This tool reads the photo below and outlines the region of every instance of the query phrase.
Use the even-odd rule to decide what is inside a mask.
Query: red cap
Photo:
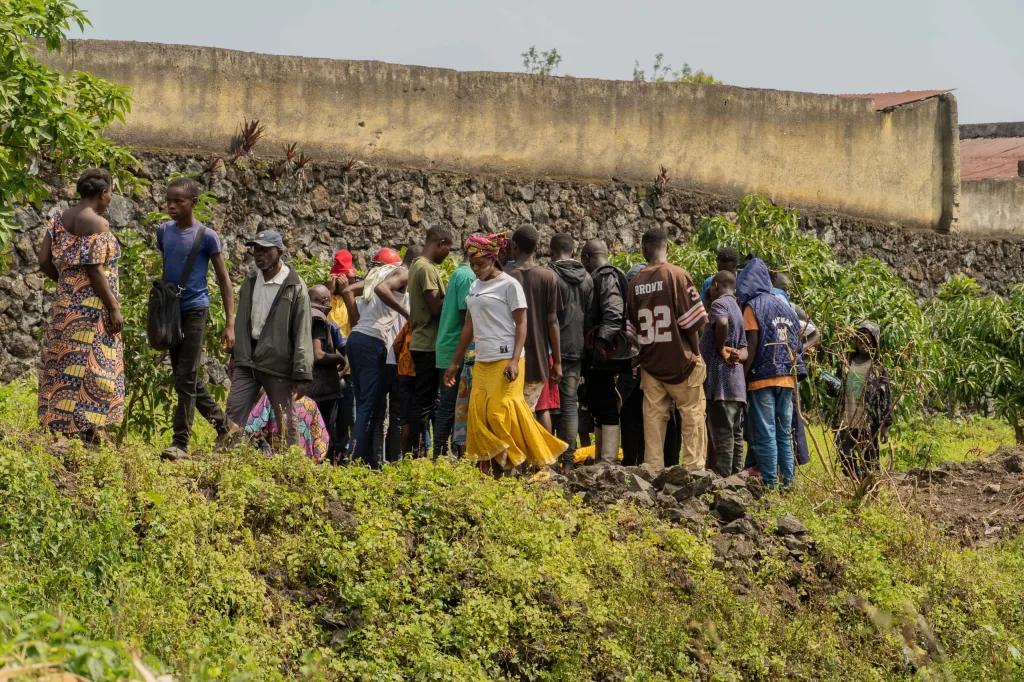
[[[353,258],[351,252],[343,249],[336,252],[334,258],[334,263],[331,268],[330,275],[344,275],[347,277],[356,276],[356,271],[353,266]]]
[[[373,257],[372,262],[376,264],[383,264],[398,265],[402,262],[402,258],[396,250],[386,247],[379,250]]]

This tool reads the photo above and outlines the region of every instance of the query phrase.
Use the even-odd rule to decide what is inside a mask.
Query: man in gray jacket
[[[295,411],[295,401],[302,396],[306,386],[312,379],[313,353],[311,331],[311,309],[305,282],[281,260],[285,249],[281,235],[274,231],[263,231],[246,244],[252,251],[257,270],[246,278],[241,287],[235,322],[235,339],[231,388],[227,403],[227,414],[234,423],[243,428],[261,390],[265,391],[273,408],[280,432],[284,434],[288,445],[298,445],[298,427]]]

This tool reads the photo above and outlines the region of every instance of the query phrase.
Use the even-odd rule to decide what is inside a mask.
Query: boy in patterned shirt
[[[662,228],[652,228],[642,237],[642,252],[648,264],[630,283],[628,293],[629,316],[627,330],[638,338],[642,388],[644,395],[645,465],[656,471],[664,468],[664,442],[671,401],[675,402],[681,418],[683,447],[682,463],[690,471],[704,469],[707,444],[703,385],[707,371],[699,350],[699,332],[708,319],[700,296],[688,272],[667,262],[667,234]]]

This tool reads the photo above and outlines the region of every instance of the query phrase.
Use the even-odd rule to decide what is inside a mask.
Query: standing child
[[[707,410],[710,438],[714,448],[717,474],[725,477],[738,473],[743,465],[743,409],[746,403],[746,388],[742,362],[748,355],[742,314],[735,292],[736,276],[726,269],[715,274],[707,293],[707,299],[710,303],[708,330],[701,337],[700,350],[708,370],[704,388],[707,400]]]
[[[855,340],[855,351],[848,356],[847,368],[842,377],[839,392],[840,403],[837,439],[841,463],[845,473],[851,477],[860,478],[869,470],[877,469],[879,461],[879,445],[888,438],[888,430],[892,423],[893,404],[889,378],[884,367],[877,357],[880,341],[880,327],[872,322],[866,321],[857,326]]]
[[[171,182],[166,193],[167,214],[173,219],[157,228],[157,247],[163,257],[163,273],[166,280],[182,287],[180,305],[183,341],[170,352],[177,402],[173,420],[173,444],[162,453],[165,458],[178,459],[187,457],[195,409],[213,425],[222,440],[229,431],[229,424],[225,413],[211,395],[204,379],[199,376],[211,301],[207,284],[209,265],[213,264],[222,298],[226,320],[220,339],[226,351],[234,347],[234,306],[233,289],[223,257],[220,238],[214,230],[195,219],[194,212],[200,193],[199,185],[194,179],[182,177]],[[186,280],[182,281],[185,264],[194,245],[199,250]]]
[[[309,289],[312,323],[311,331],[313,344],[313,379],[306,392],[307,396],[316,403],[330,437],[328,460],[335,464],[340,461],[342,440],[340,433],[342,421],[341,409],[342,401],[342,382],[341,373],[347,365],[342,348],[336,345],[335,333],[336,324],[328,318],[331,308],[331,293],[325,285],[316,285]]]

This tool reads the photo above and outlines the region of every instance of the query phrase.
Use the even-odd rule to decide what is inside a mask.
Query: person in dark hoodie
[[[793,394],[796,386],[795,367],[799,351],[799,322],[793,308],[773,292],[772,281],[767,267],[761,259],[753,258],[737,278],[737,294],[743,311],[748,351],[747,359],[743,362],[747,381],[751,447],[764,483],[770,487],[778,485],[780,474],[783,487],[792,484],[795,470],[792,438]]]
[[[550,243],[550,263],[548,267],[558,276],[559,293],[563,306],[559,314],[562,372],[559,387],[561,416],[557,431],[558,437],[569,445],[562,457],[562,469],[567,470],[572,468],[577,445],[578,427],[578,394],[585,348],[585,319],[591,312],[594,296],[594,283],[583,264],[575,259],[575,243],[569,234],[560,233],[553,236]]]
[[[257,270],[246,278],[241,285],[235,323],[235,339],[231,385],[226,409],[229,418],[240,428],[244,428],[261,390],[265,391],[288,445],[298,445],[298,427],[295,411],[295,401],[303,396],[307,384],[312,380],[313,348],[311,333],[311,307],[305,282],[282,260],[285,247],[281,235],[274,231],[263,231],[246,244],[252,251]]]
[[[585,244],[581,253],[581,262],[593,281],[593,293],[590,306],[585,322],[585,339],[586,355],[585,382],[588,409],[593,418],[595,433],[595,451],[597,460],[616,464],[620,438],[619,397],[616,388],[616,376],[623,373],[632,375],[633,346],[627,335],[626,301],[627,295],[627,280],[621,271],[608,262],[608,250],[605,242],[594,238]]]

